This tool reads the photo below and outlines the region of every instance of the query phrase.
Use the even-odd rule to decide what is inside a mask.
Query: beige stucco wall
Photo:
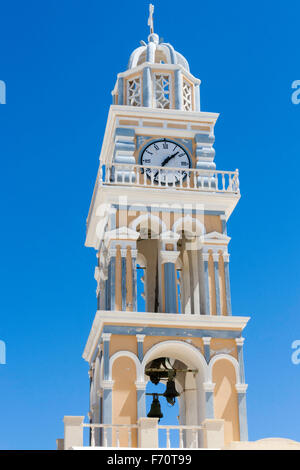
[[[213,371],[213,377],[212,379],[215,384],[214,396],[215,418],[218,419],[224,419],[225,445],[229,444],[232,441],[239,441],[240,437],[239,433],[238,400],[237,393],[235,387],[236,379],[234,366],[227,360],[219,360],[214,364]]]
[[[135,383],[136,377],[136,368],[133,360],[127,357],[121,357],[116,359],[112,368],[112,378],[114,381],[112,399],[112,424],[136,424],[137,420],[137,396]],[[119,438],[121,447],[128,447],[128,429],[120,430]],[[137,448],[137,434],[136,430],[133,430],[132,435],[132,446]],[[114,432],[113,435],[113,446],[116,446],[116,437]]]

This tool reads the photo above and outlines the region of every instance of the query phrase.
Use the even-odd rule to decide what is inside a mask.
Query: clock
[[[185,171],[191,167],[191,160],[186,150],[179,144],[177,142],[165,139],[161,139],[150,142],[142,151],[141,156],[141,165],[145,166],[144,170],[149,179],[153,179],[154,182],[164,184],[173,184],[184,180],[187,175],[187,171]],[[165,167],[160,169],[152,168],[150,167]]]

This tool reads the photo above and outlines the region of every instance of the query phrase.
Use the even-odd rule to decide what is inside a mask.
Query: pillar
[[[158,424],[159,418],[140,418],[138,421],[138,444],[139,448],[158,448]]]
[[[125,248],[121,248],[121,286],[122,306],[122,311],[126,311],[126,303],[127,293],[126,278],[127,280],[126,271],[126,265],[127,249]]]
[[[161,263],[163,267],[164,271],[164,283],[165,305],[165,309],[164,309],[166,313],[177,313],[177,283],[175,273],[175,264],[179,255],[179,251],[160,251],[161,259]]]
[[[211,337],[203,337],[204,349],[204,356],[207,363],[208,364],[210,360],[210,347]]]
[[[182,110],[183,108],[183,83],[182,72],[180,69],[176,69],[174,73],[175,73],[175,109]]]
[[[231,296],[230,284],[229,267],[229,256],[231,256],[227,253],[223,253],[224,266],[225,280],[226,299],[227,315],[232,315]]]
[[[70,450],[74,447],[83,447],[83,427],[82,425],[84,420],[84,416],[64,416],[64,450]]]
[[[204,382],[206,383],[203,383],[203,387],[205,394],[205,415],[207,419],[213,419],[214,417],[214,393],[215,383],[208,382]]]
[[[211,312],[210,298],[209,283],[209,265],[208,267],[209,259],[209,254],[210,253],[207,252],[203,253],[204,273],[204,278],[205,298],[205,314],[210,316]]]
[[[152,107],[153,105],[153,87],[152,82],[151,71],[150,67],[145,67],[143,71],[143,106],[146,107]]]
[[[137,382],[139,381],[135,382],[137,393],[137,417],[138,419],[146,417],[146,382]]]
[[[214,270],[215,286],[216,300],[216,313],[217,315],[221,315],[221,311],[220,292],[220,286],[219,267],[219,253],[214,252],[213,254]]]
[[[248,441],[248,431],[247,418],[246,397],[246,393],[248,385],[246,384],[236,384],[236,388],[238,395],[239,418],[240,438],[241,441]]]

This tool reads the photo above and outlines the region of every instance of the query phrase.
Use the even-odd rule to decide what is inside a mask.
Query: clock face
[[[191,166],[191,162],[187,153],[182,146],[175,142],[165,139],[161,139],[153,142],[146,146],[142,152],[141,157],[141,165],[144,165],[147,176],[157,183],[166,184],[178,183],[187,177],[187,171]],[[152,167],[164,167],[160,169],[152,168]]]

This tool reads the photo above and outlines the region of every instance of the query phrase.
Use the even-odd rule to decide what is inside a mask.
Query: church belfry
[[[95,269],[97,310],[83,356],[90,366],[90,423],[99,425],[92,437],[97,445],[116,445],[137,447],[138,443],[137,424],[150,413],[146,406],[146,386],[155,371],[170,389],[175,386],[178,393],[180,441],[184,447],[205,447],[207,443],[201,428],[209,429],[222,428],[225,442],[248,440],[242,332],[249,318],[232,315],[230,283],[227,222],[240,198],[238,170],[224,171],[215,169],[214,128],[219,114],[202,111],[200,105],[200,80],[192,75],[187,60],[169,44],[160,40],[153,27],[153,10],[150,6],[150,36],[130,56],[127,70],[118,74],[114,89],[100,156],[100,163],[87,221],[86,246],[96,249],[97,262]]]

